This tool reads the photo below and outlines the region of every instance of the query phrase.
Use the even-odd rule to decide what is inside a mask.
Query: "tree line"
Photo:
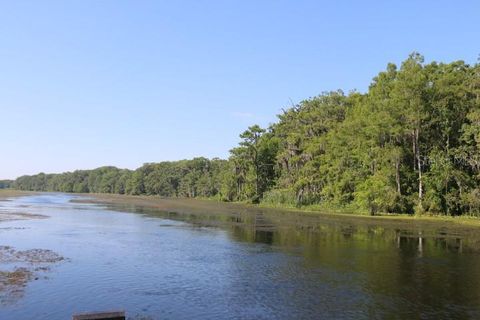
[[[42,191],[54,191],[80,193],[108,193],[138,195],[158,195],[166,197],[213,197],[218,194],[221,187],[220,175],[228,161],[218,159],[194,158],[196,159],[168,162],[148,163],[135,170],[120,169],[112,166],[101,167],[93,170],[80,170],[58,174],[47,174],[41,173],[36,175],[19,177],[15,180],[14,187],[21,190]]]
[[[14,182],[13,180],[0,180],[0,189],[4,189],[11,188],[13,186]]]
[[[350,210],[369,213],[404,213],[456,215],[480,215],[480,64],[469,65],[462,61],[425,63],[421,54],[413,53],[398,67],[392,63],[374,78],[366,93],[334,91],[307,99],[283,111],[278,117],[278,121],[266,128],[253,125],[240,135],[241,141],[230,153],[229,160],[199,158],[171,162],[149,163],[133,171],[109,167],[58,174],[42,174],[19,177],[14,183],[14,187],[24,190],[78,192],[91,192],[182,197],[213,197],[226,201],[245,201],[283,206],[310,206]]]

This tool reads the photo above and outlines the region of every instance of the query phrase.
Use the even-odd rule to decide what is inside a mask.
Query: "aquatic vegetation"
[[[0,304],[4,305],[13,303],[22,297],[26,286],[31,280],[39,280],[41,275],[49,271],[51,265],[64,260],[65,258],[50,250],[40,249],[32,249],[21,251],[15,249],[9,246],[0,246]]]

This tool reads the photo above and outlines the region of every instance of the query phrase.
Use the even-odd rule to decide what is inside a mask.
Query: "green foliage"
[[[211,197],[218,194],[222,183],[220,176],[224,172],[227,161],[218,159],[194,158],[196,159],[171,162],[149,163],[133,171],[111,167],[103,167],[92,170],[81,170],[59,174],[46,175],[42,173],[34,176],[24,176],[17,179],[14,183],[16,189],[38,191],[53,191],[83,193],[109,193],[139,195],[145,194],[150,195],[158,195],[168,197],[176,196],[187,197]]]
[[[394,185],[388,178],[389,175],[379,171],[361,182],[357,185],[355,193],[355,201],[362,209],[366,209],[372,216],[379,212],[393,212],[397,203],[397,193]]]
[[[295,194],[292,190],[288,189],[274,189],[265,193],[263,198],[262,203],[275,206],[276,205],[295,206],[296,204],[296,199]]]
[[[199,158],[171,162],[149,163],[133,171],[108,167],[55,175],[47,174],[20,177],[13,183],[16,188],[25,190],[159,195],[167,197],[209,197],[229,201],[261,202],[272,205],[311,206],[334,208],[353,208],[373,214],[382,213],[404,213],[458,215],[480,215],[480,65],[469,65],[462,61],[449,63],[425,62],[421,55],[413,53],[398,67],[392,63],[374,78],[367,93],[332,91],[303,101],[283,111],[278,117],[278,121],[264,129],[255,124],[241,134],[239,145],[232,149],[228,160]]]

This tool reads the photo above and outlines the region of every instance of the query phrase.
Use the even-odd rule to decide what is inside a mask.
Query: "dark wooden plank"
[[[123,311],[112,311],[108,312],[102,312],[86,313],[74,315],[73,316],[72,320],[124,320],[126,319],[125,312]]]

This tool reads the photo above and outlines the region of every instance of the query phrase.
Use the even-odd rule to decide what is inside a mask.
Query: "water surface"
[[[69,319],[73,313],[96,310],[124,309],[132,319],[348,319],[451,319],[480,318],[480,237],[475,229],[446,229],[440,226],[416,226],[380,225],[339,219],[331,220],[318,217],[258,210],[225,210],[225,215],[193,214],[165,212],[139,207],[107,207],[102,205],[69,202],[77,196],[59,194],[43,194],[0,201],[0,214],[11,211],[50,216],[46,219],[10,221],[0,223],[0,246],[12,246],[15,250],[46,249],[63,256],[65,260],[51,264],[17,289],[14,296],[0,304],[0,319]],[[10,263],[0,263],[0,271],[15,267]]]

